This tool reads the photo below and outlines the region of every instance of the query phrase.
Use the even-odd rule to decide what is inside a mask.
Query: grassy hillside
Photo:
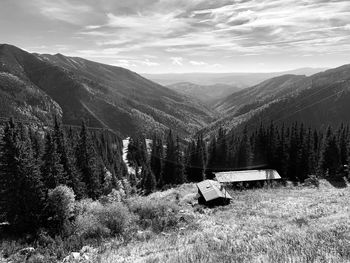
[[[190,205],[195,199],[196,188],[192,185],[184,185],[177,189],[153,194],[149,199],[167,199],[180,205],[182,214],[193,216],[193,222],[176,231],[157,235],[153,234],[143,240],[133,242],[125,246],[116,246],[116,242],[106,245],[100,257],[101,262],[109,263],[114,262],[350,262],[350,256],[350,192],[349,188],[336,188],[323,180],[319,188],[305,187],[290,187],[284,188],[251,190],[240,192],[231,192],[233,199],[229,206],[217,208],[212,210]]]
[[[26,239],[14,241],[4,239],[0,245],[0,262],[24,262],[26,258],[31,262],[97,262],[106,263],[129,262],[178,262],[182,263],[199,262],[262,262],[266,263],[293,262],[329,262],[344,263],[350,261],[350,190],[345,183],[342,188],[332,186],[328,181],[320,181],[319,188],[308,186],[292,186],[241,191],[229,191],[234,200],[228,206],[209,209],[197,204],[197,190],[195,184],[187,184],[161,192],[154,193],[147,197],[131,197],[121,203],[118,198],[110,203],[86,200],[76,203],[76,210],[80,211],[76,220],[76,238],[72,236],[64,241],[59,238],[52,239],[43,232],[34,243],[28,244]],[[110,235],[109,229],[124,233],[117,238]]]

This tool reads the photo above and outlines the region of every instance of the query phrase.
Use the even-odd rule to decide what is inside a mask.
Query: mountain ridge
[[[173,127],[177,133],[186,136],[203,127],[212,120],[215,112],[203,105],[160,85],[148,80],[134,72],[124,68],[106,65],[81,58],[67,57],[61,54],[52,55],[38,54],[32,54],[10,45],[0,45],[0,72],[14,75],[25,83],[26,87],[33,86],[35,90],[49,96],[61,109],[63,123],[74,125],[80,123],[81,119],[85,119],[90,126],[105,128],[107,127],[119,132],[124,136],[131,135],[136,132],[151,132],[155,130],[163,131]],[[57,110],[49,114],[56,114]]]
[[[262,123],[276,122],[281,123],[303,122],[313,127],[324,127],[328,125],[336,126],[343,122],[350,122],[350,117],[348,113],[350,110],[350,65],[345,65],[309,76],[285,75],[270,79],[257,85],[232,94],[227,98],[223,100],[216,105],[216,109],[224,115],[223,117],[202,130],[201,132],[207,134],[215,133],[219,127],[223,127],[232,132],[237,132],[244,129],[244,127],[255,128]],[[268,90],[273,91],[269,97]],[[262,92],[263,96],[258,97]]]

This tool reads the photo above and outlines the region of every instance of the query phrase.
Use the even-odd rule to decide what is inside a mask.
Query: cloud
[[[80,24],[87,21],[85,15],[93,12],[93,7],[87,4],[84,4],[80,2],[65,0],[45,1],[47,0],[34,0],[32,3],[39,11],[42,15],[52,20],[58,20],[73,24]]]
[[[197,66],[207,65],[207,63],[202,61],[194,61],[192,60],[188,62],[191,64]]]
[[[152,66],[150,67],[154,66],[158,66],[160,64],[158,63],[153,61],[153,62],[148,59],[145,60],[140,62],[143,64],[147,66]]]
[[[183,60],[185,60],[181,57],[170,57],[170,58],[172,62],[172,64],[176,65],[180,65],[181,67],[183,64]]]
[[[218,0],[214,1],[200,0],[132,0],[124,1],[102,0],[58,0],[54,1],[40,0],[25,1],[13,0],[18,8],[16,14],[8,12],[7,19],[17,21],[31,13],[34,26],[40,25],[37,35],[41,34],[43,45],[54,48],[53,42],[58,40],[68,46],[67,53],[80,55],[89,58],[95,58],[108,63],[118,63],[118,59],[128,60],[130,65],[141,67],[156,68],[161,65],[170,69],[185,68],[189,70],[199,68],[212,67],[219,61],[223,68],[235,65],[239,68],[241,63],[250,60],[277,57],[281,58],[289,54],[305,55],[310,53],[315,57],[327,54],[341,55],[344,50],[349,50],[350,40],[350,6],[348,1],[334,0],[330,1],[324,0]],[[13,29],[13,39],[24,36],[26,32],[17,33]],[[26,40],[33,46],[38,45],[36,40]],[[9,31],[3,30],[2,35],[8,35]],[[0,10],[0,14],[3,18],[6,12]],[[26,19],[23,24],[32,25]],[[50,30],[57,33],[44,34]]]

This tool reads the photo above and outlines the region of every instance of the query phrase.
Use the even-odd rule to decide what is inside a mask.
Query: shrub
[[[132,227],[134,221],[134,217],[126,206],[118,202],[102,204],[98,201],[86,200],[82,200],[77,206],[77,213],[76,222],[77,233],[87,238],[101,238],[109,236],[120,236],[128,234]]]
[[[53,189],[54,190],[49,190],[47,202],[49,212],[49,216],[48,220],[50,223],[50,227],[53,232],[59,232],[63,230],[65,224],[67,223],[68,219],[72,217],[74,211],[75,201],[75,195],[72,189],[64,185],[60,185]]]
[[[308,178],[304,181],[304,185],[307,186],[313,186],[318,188],[319,186],[319,180],[317,176],[315,175],[310,175],[309,178]]]
[[[151,228],[155,232],[161,232],[177,226],[178,222],[177,213],[178,215],[179,208],[176,204],[162,200],[154,200],[137,197],[129,200],[129,207],[131,211],[139,216],[139,224],[144,228]]]
[[[107,204],[101,208],[96,211],[95,211],[100,223],[106,227],[110,230],[112,235],[116,236],[117,235],[121,235],[128,230],[133,221],[133,217],[130,212],[126,206],[120,203],[110,203],[112,204]]]
[[[109,229],[99,222],[97,215],[91,212],[88,212],[77,216],[76,220],[76,224],[77,234],[81,236],[85,239],[90,239],[88,238],[96,239],[100,239],[104,237],[109,237],[110,233]]]

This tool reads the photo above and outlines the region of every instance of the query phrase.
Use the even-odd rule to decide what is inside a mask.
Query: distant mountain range
[[[177,83],[166,86],[175,91],[199,100],[205,104],[211,107],[217,102],[231,94],[242,89],[235,86],[224,84],[202,85],[200,85],[188,82],[181,82]]]
[[[309,76],[317,73],[326,70],[326,68],[301,68],[293,70],[280,72],[262,73],[195,73],[186,73],[152,74],[141,74],[145,77],[149,79],[162,85],[169,86],[169,85],[184,82],[189,82],[194,84],[208,86],[208,85],[223,84],[241,88],[251,87],[271,78],[283,75],[304,75]]]
[[[273,121],[277,124],[290,123],[295,121],[304,122],[306,125],[314,127],[325,127],[328,125],[338,126],[341,122],[350,123],[350,65],[344,65],[344,66],[318,73],[308,77],[297,75],[286,75],[270,79],[250,88],[245,89],[232,94],[215,105],[214,109],[220,112],[224,116],[201,131],[205,133],[211,133],[216,131],[220,127],[224,127],[229,130],[236,132],[246,126],[250,129],[257,127],[261,122],[266,123]]]
[[[146,79],[135,73],[126,69],[102,64],[79,58],[67,57],[60,54],[53,55],[37,54],[32,54],[10,45],[2,44],[0,48],[0,117],[7,117],[12,116],[37,122],[48,123],[54,115],[60,116],[65,124],[75,125],[80,123],[83,118],[89,126],[110,128],[124,136],[131,135],[137,132],[148,132],[173,128],[179,135],[187,136],[209,124],[215,116],[215,111],[192,99]]]
[[[133,72],[123,68],[106,65],[75,57],[69,57],[62,55],[32,54],[10,45],[2,44],[0,48],[0,118],[14,117],[45,125],[52,121],[53,116],[60,116],[64,123],[70,125],[80,125],[82,118],[91,126],[111,129],[125,137],[140,132],[148,133],[156,131],[164,131],[170,128],[183,137],[188,137],[199,131],[208,134],[214,132],[221,126],[234,132],[246,126],[250,128],[272,120],[277,123],[302,121],[311,126],[325,127],[329,124],[336,125],[342,122],[350,122],[350,64],[308,76],[305,76],[321,69],[302,69],[278,76],[274,73],[244,74],[239,73],[225,74],[191,74],[175,75],[183,81],[164,87]],[[264,80],[242,90],[242,85],[232,84],[241,82],[247,85],[258,81],[259,78]],[[192,83],[194,77],[203,84]]]

